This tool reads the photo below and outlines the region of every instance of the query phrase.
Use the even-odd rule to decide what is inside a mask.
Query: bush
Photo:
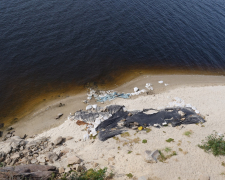
[[[215,156],[221,155],[225,155],[225,144],[224,135],[220,135],[220,137],[217,132],[214,132],[214,133],[208,136],[208,138],[207,136],[205,140],[206,141],[202,140],[202,145],[198,145],[202,150],[203,148],[205,152],[213,152],[211,153]]]
[[[174,142],[174,139],[170,138],[165,141],[168,142],[171,143],[169,142]]]
[[[147,140],[145,139],[141,142],[143,143],[147,143]]]

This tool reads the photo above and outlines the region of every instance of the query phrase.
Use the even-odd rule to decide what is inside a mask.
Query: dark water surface
[[[206,0],[202,1],[190,0],[108,0],[65,0],[61,1],[49,0],[0,0],[0,7],[0,117],[0,121],[11,116],[15,117],[18,109],[28,102],[37,97],[42,98],[48,94],[70,90],[90,82],[97,81],[104,84],[114,81],[119,74],[143,69],[151,71],[157,69],[162,71],[175,69],[188,71],[197,70],[203,73],[210,71],[222,74],[225,69],[225,0]]]

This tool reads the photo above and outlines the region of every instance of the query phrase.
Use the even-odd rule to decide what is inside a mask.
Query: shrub
[[[169,152],[172,150],[171,148],[167,147],[163,150],[168,153]]]
[[[168,142],[171,143],[169,142],[174,142],[174,139],[170,138],[165,141]]]
[[[147,140],[145,139],[141,142],[143,143],[147,143]]]
[[[121,134],[121,137],[126,137],[130,136],[129,132],[125,132]]]
[[[190,131],[185,131],[183,135],[185,135],[189,137],[191,137],[189,136],[193,133],[190,129]]]
[[[219,136],[217,132],[214,132],[214,133],[205,138],[205,142],[203,139],[202,141],[202,145],[198,145],[202,150],[203,148],[205,152],[213,152],[211,153],[215,156],[221,155],[225,155],[225,144],[224,135]]]
[[[129,178],[132,178],[134,176],[130,173],[125,175]]]

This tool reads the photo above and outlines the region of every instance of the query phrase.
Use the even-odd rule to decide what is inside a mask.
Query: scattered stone
[[[60,107],[65,106],[65,104],[60,103],[59,106]]]
[[[79,158],[75,155],[71,155],[68,157],[68,161],[67,164],[69,165],[76,164],[80,164],[81,163],[81,159]]]
[[[62,115],[63,117],[63,113],[59,113],[55,119],[59,119]]]
[[[62,167],[61,166],[58,170],[60,174],[65,172],[65,169]]]
[[[31,164],[36,164],[37,163],[37,159],[32,159],[31,162]]]
[[[46,160],[51,161],[49,162],[53,163],[58,160],[58,155],[55,153],[48,153],[46,157]]]
[[[148,150],[146,150],[144,154],[145,157],[145,161],[149,163],[152,163],[157,162],[157,159],[159,155],[160,155],[158,150],[156,150],[152,152]]]
[[[0,152],[0,162],[4,161],[6,157],[6,153],[4,152]]]
[[[57,145],[61,144],[63,140],[62,136],[59,136],[58,138],[54,140],[54,144]]]
[[[71,136],[67,136],[66,139],[66,141],[73,139],[73,137]]]
[[[37,160],[41,163],[45,163],[46,162],[45,157],[45,155],[41,155],[37,157]]]
[[[9,127],[5,130],[7,131],[11,131],[13,128],[14,127]]]

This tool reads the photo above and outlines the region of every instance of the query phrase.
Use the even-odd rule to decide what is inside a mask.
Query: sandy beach
[[[75,154],[84,161],[86,168],[102,168],[106,167],[115,174],[114,179],[129,179],[126,174],[130,173],[137,179],[143,176],[146,178],[160,180],[175,180],[180,179],[184,180],[201,179],[220,180],[224,179],[225,167],[220,164],[225,161],[225,157],[221,156],[216,157],[205,152],[197,146],[206,137],[215,131],[221,134],[225,134],[225,117],[224,113],[225,105],[225,77],[221,76],[200,76],[182,75],[156,76],[146,75],[137,78],[115,89],[115,91],[128,93],[133,91],[134,86],[144,90],[146,83],[152,83],[154,90],[147,94],[146,93],[126,99],[118,98],[103,104],[97,103],[101,107],[109,105],[124,105],[128,111],[137,110],[142,110],[146,108],[163,109],[177,97],[183,100],[186,104],[190,104],[195,107],[205,119],[206,121],[203,125],[199,124],[185,125],[174,127],[169,126],[160,128],[151,127],[150,132],[127,129],[129,135],[125,137],[118,135],[103,142],[97,138],[83,141],[83,136],[86,132],[84,131],[85,125],[79,127],[74,120],[72,121],[67,119],[70,113],[73,113],[80,109],[84,109],[88,105],[81,102],[87,98],[86,93],[80,94],[76,96],[66,98],[60,101],[56,100],[33,112],[14,125],[15,131],[15,135],[22,136],[26,134],[29,136],[36,134],[34,140],[44,137],[49,137],[52,142],[59,136],[72,138],[53,150],[57,154],[65,150],[69,152],[59,160],[53,163],[54,166],[67,168],[67,161],[71,153]],[[154,151],[159,150],[166,154],[170,154],[164,149],[169,149],[176,152],[176,154],[164,162],[148,163],[145,160],[144,154],[146,150]],[[63,115],[58,121],[54,117],[59,113],[63,113]],[[191,131],[190,137],[183,134],[187,131]],[[91,100],[88,104],[96,104],[95,100]],[[170,138],[174,138],[173,142],[165,142]],[[59,107],[59,103],[66,104],[62,107]],[[142,143],[143,140],[147,140],[147,143]],[[157,81],[163,81],[162,85]]]

